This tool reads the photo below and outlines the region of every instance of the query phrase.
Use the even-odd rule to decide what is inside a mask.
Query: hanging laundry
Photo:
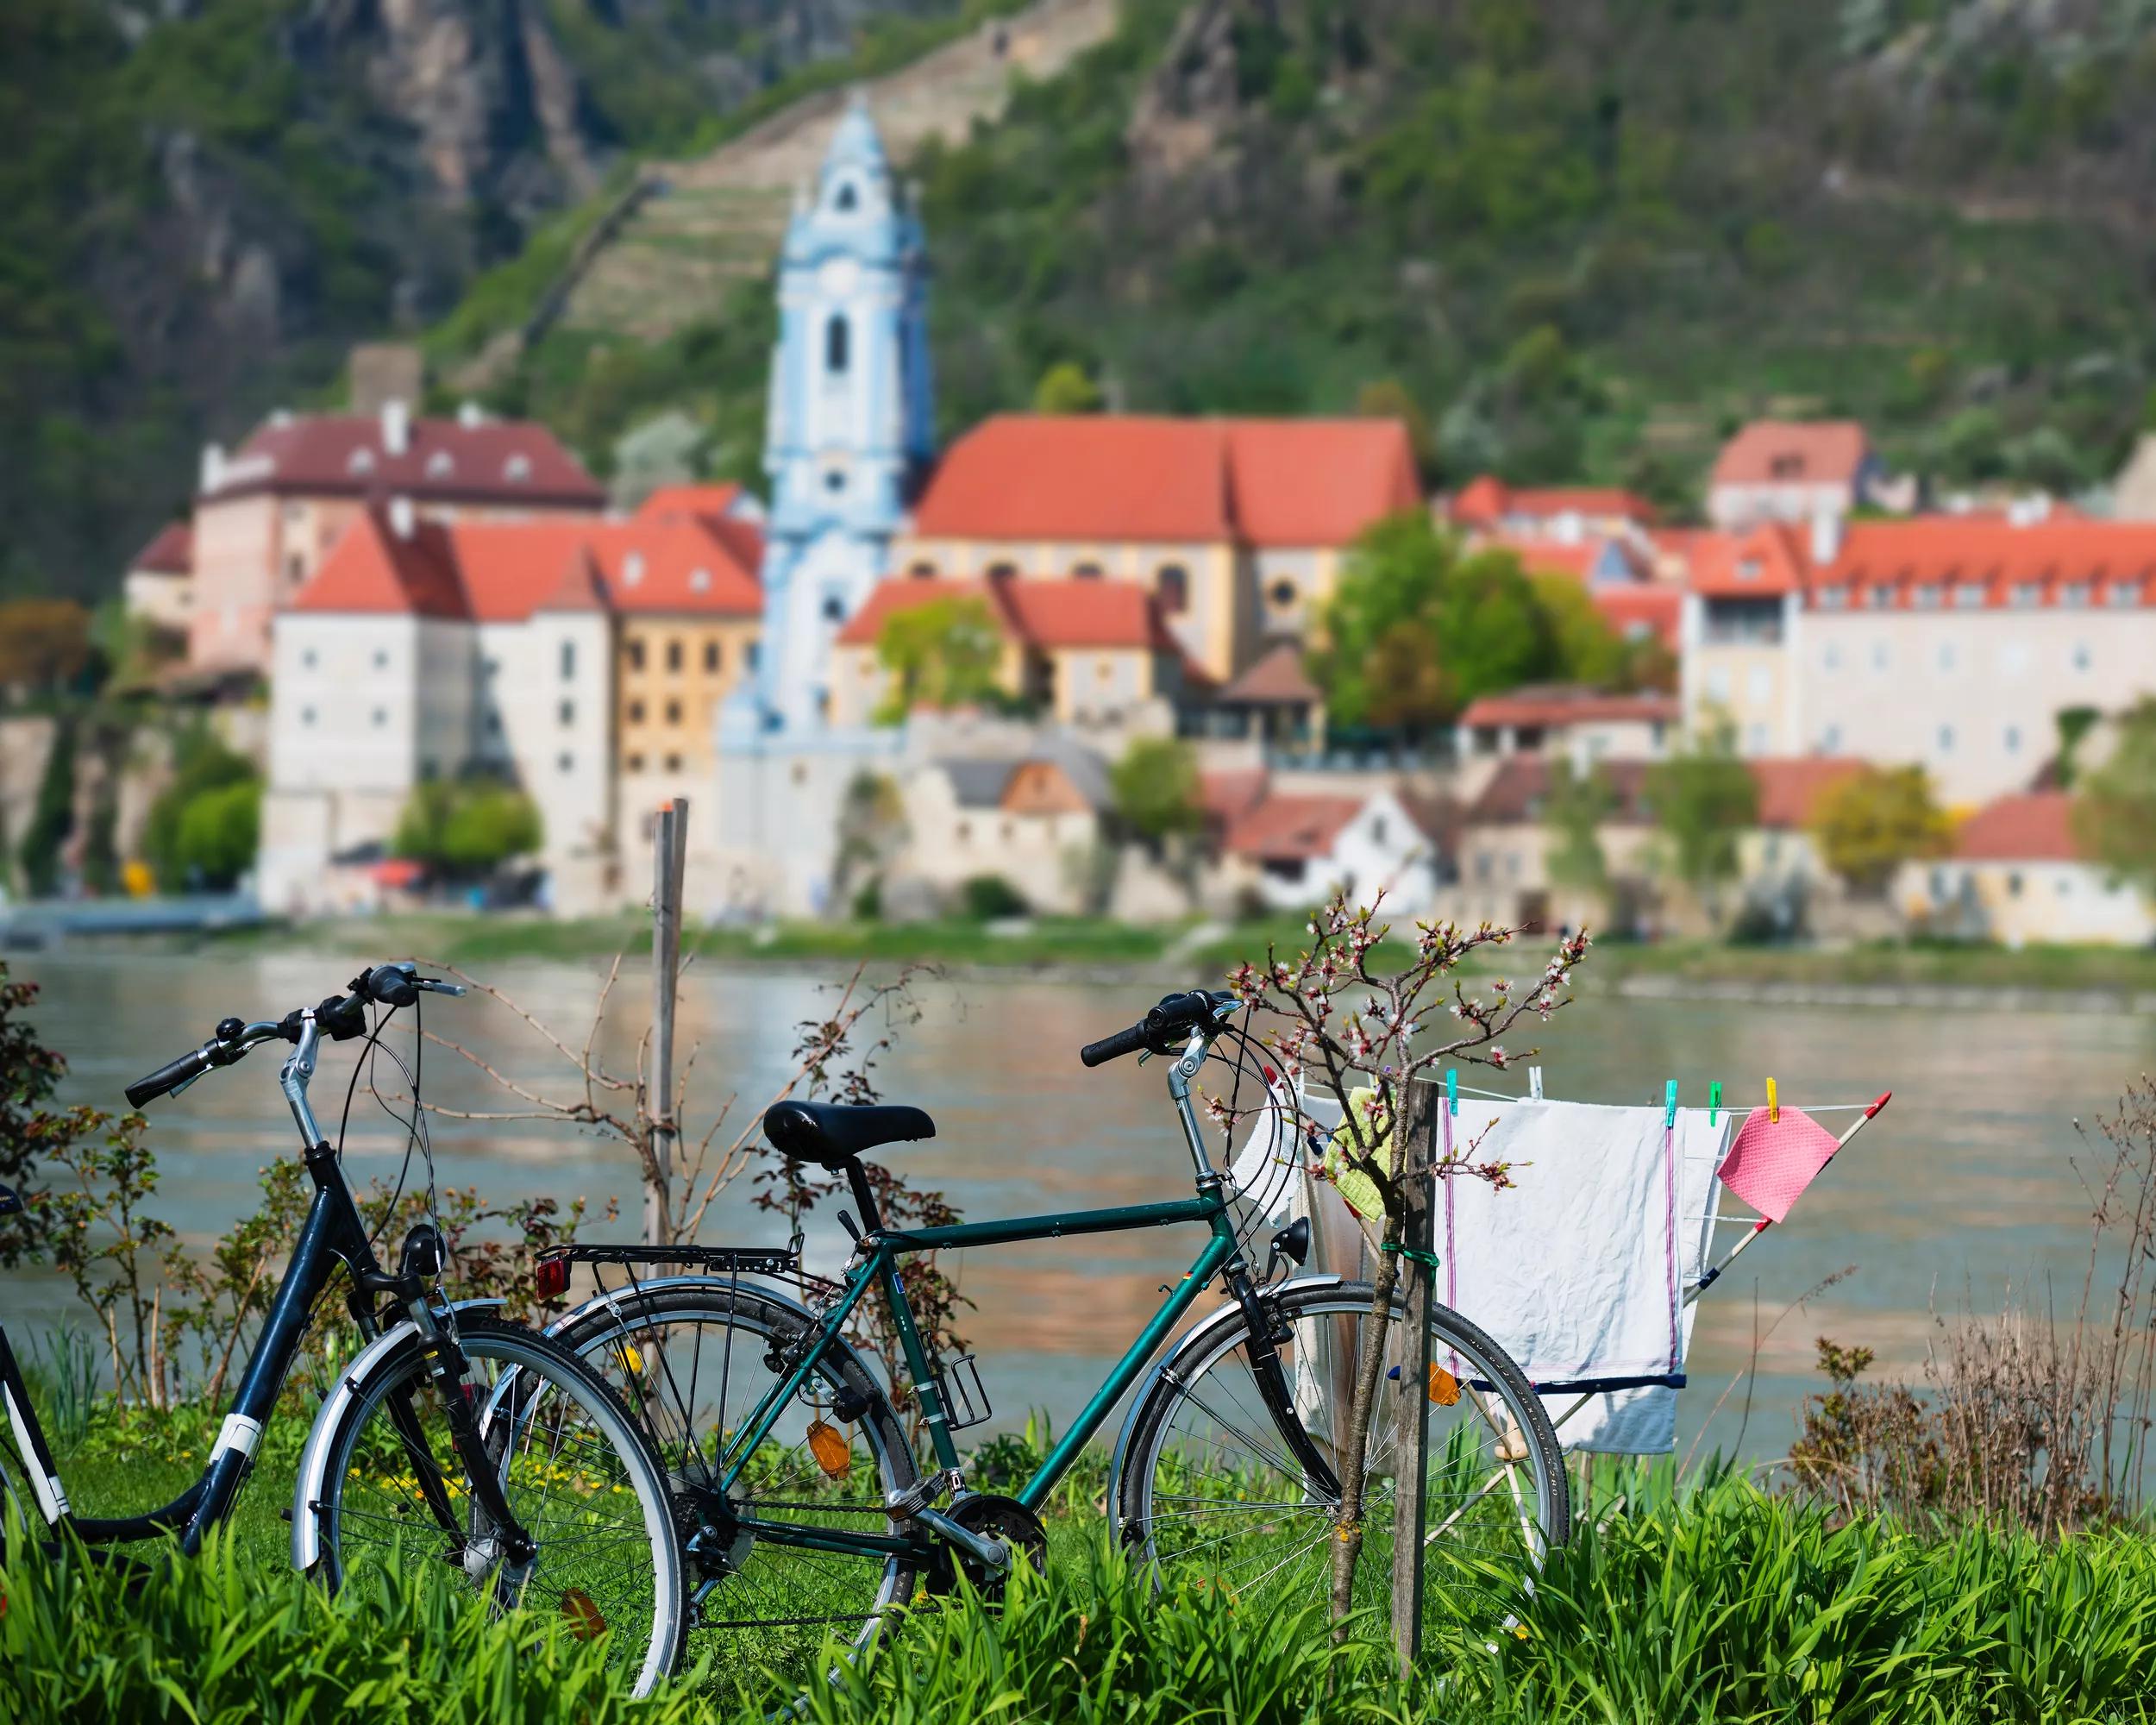
[[[1770,1221],[1779,1222],[1839,1146],[1838,1136],[1796,1107],[1782,1106],[1776,1120],[1766,1107],[1751,1111],[1718,1172],[1727,1188]]]

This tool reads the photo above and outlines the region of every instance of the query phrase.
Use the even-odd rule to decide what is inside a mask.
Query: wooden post
[[[1391,1628],[1402,1677],[1408,1677],[1420,1653],[1425,1584],[1425,1527],[1429,1414],[1430,1314],[1434,1298],[1433,1278],[1426,1261],[1433,1239],[1434,1178],[1443,1099],[1435,1085],[1426,1082],[1408,1085],[1401,1136],[1404,1212],[1401,1274],[1406,1312],[1399,1351],[1400,1376],[1395,1416],[1395,1491],[1391,1585]]]
[[[674,1117],[674,1044],[678,991],[688,800],[676,797],[659,809],[654,834],[653,956],[653,1009],[649,1102],[654,1165],[646,1187],[642,1233],[646,1245],[661,1245],[672,1241],[670,1182],[678,1123]]]

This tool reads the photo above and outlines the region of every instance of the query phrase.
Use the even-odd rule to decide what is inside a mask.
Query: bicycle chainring
[[[1049,1536],[1038,1517],[1018,1500],[997,1494],[975,1493],[956,1502],[946,1513],[968,1532],[997,1540],[1011,1552],[1012,1564],[1023,1559],[1038,1574],[1045,1571]],[[962,1573],[984,1600],[993,1603],[1001,1600],[1008,1571],[989,1573],[968,1553],[939,1542],[927,1586],[933,1594],[955,1593],[956,1575]]]

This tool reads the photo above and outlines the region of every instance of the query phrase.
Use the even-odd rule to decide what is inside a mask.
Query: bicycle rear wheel
[[[339,1590],[418,1565],[454,1564],[492,1609],[523,1606],[560,1614],[580,1639],[610,1634],[610,1661],[631,1674],[636,1694],[648,1694],[673,1665],[684,1610],[684,1569],[665,1477],[630,1416],[601,1380],[565,1348],[524,1327],[466,1314],[458,1335],[477,1394],[481,1438],[511,1512],[538,1547],[536,1558],[517,1562],[478,1503],[417,1345],[392,1357],[359,1387],[329,1438],[321,1501],[308,1506],[319,1518],[328,1581]]]
[[[1432,1308],[1431,1379],[1426,1386],[1402,1385],[1403,1309],[1395,1302],[1387,1326],[1385,1363],[1365,1448],[1369,1468],[1354,1605],[1381,1606],[1390,1599],[1395,1483],[1402,1468],[1395,1424],[1404,1389],[1426,1389],[1432,1402],[1425,1468],[1428,1596],[1433,1625],[1448,1619],[1484,1631],[1505,1621],[1551,1549],[1566,1542],[1570,1509],[1560,1451],[1545,1411],[1511,1359],[1475,1326],[1445,1307]],[[1247,1330],[1240,1314],[1194,1333],[1156,1379],[1135,1416],[1117,1497],[1121,1534],[1167,1581],[1220,1585],[1259,1609],[1291,1608],[1329,1600],[1332,1549],[1340,1522],[1338,1501],[1312,1480],[1279,1434],[1250,1363]],[[1279,1349],[1297,1414],[1337,1475],[1355,1364],[1375,1298],[1370,1284],[1326,1281],[1287,1284],[1265,1298],[1289,1339]]]
[[[755,1284],[712,1279],[627,1289],[555,1332],[630,1406],[665,1467],[688,1546],[693,1603],[687,1652],[737,1669],[765,1668],[805,1675],[831,1634],[865,1652],[895,1606],[912,1601],[920,1573],[907,1554],[826,1548],[809,1542],[828,1534],[893,1535],[886,1496],[915,1484],[917,1461],[881,1385],[850,1351],[820,1360],[730,1490],[722,1490],[718,1457],[761,1399],[792,1368],[780,1355],[813,1320],[798,1307]]]

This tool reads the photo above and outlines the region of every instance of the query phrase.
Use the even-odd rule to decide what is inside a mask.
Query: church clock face
[[[834,258],[825,261],[818,269],[817,279],[818,287],[825,295],[836,298],[844,298],[857,291],[861,279],[861,268],[857,260],[851,258]]]

